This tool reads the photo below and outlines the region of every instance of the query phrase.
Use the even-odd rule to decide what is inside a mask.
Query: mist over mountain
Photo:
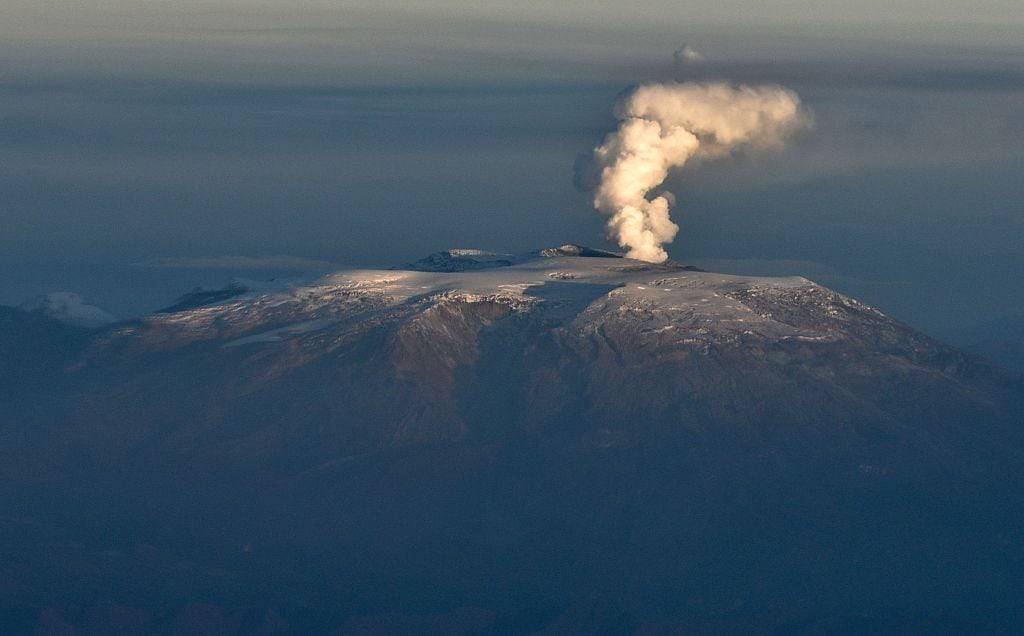
[[[154,314],[101,326],[72,325],[44,312],[0,307],[0,551],[0,624],[9,632],[41,630],[273,633],[595,633],[848,632],[947,629],[1007,632],[1020,623],[1024,573],[1024,383],[1020,375],[931,339],[869,306],[806,279],[723,275],[667,262],[656,265],[572,245],[521,254],[449,249],[398,269],[343,270],[302,285],[235,283],[221,290],[195,290]]]

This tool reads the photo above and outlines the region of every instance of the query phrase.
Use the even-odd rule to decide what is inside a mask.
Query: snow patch
[[[66,291],[59,291],[48,294],[34,302],[22,306],[23,310],[38,312],[61,322],[72,325],[92,329],[116,322],[118,318],[94,305],[87,303],[79,294]]]

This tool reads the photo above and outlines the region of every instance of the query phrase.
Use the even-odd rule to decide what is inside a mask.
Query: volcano
[[[8,632],[64,627],[80,630],[341,633],[597,633],[844,632],[947,629],[1012,631],[1024,616],[1024,384],[1019,376],[929,338],[877,310],[806,279],[723,275],[669,263],[653,264],[572,245],[520,255],[451,249],[395,270],[343,270],[308,284],[193,293],[158,313],[93,329],[10,307],[0,312],[0,437],[0,620]]]

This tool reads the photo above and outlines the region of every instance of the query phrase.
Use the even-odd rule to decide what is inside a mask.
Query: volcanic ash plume
[[[779,86],[736,87],[723,83],[699,84],[643,84],[624,97],[616,107],[616,116],[621,120],[617,130],[606,137],[603,144],[594,150],[594,169],[600,173],[594,203],[595,208],[610,217],[608,224],[610,237],[629,250],[627,256],[651,262],[662,262],[668,257],[661,245],[673,241],[679,227],[668,217],[672,196],[666,192],[648,200],[647,194],[666,180],[671,169],[681,167],[692,158],[715,158],[739,149],[756,150],[779,147],[789,133],[809,122],[796,93]]]

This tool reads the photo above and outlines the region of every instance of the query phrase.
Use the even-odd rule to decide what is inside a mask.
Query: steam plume
[[[795,93],[780,86],[734,86],[724,83],[643,84],[624,97],[616,106],[616,115],[620,122],[617,130],[606,137],[602,145],[594,150],[593,167],[599,176],[594,201],[595,208],[611,217],[608,222],[610,237],[629,250],[627,256],[651,262],[662,262],[668,257],[661,245],[673,240],[679,228],[668,216],[673,197],[667,192],[648,200],[647,194],[666,180],[671,169],[681,167],[692,158],[712,158],[725,155],[737,149],[757,150],[780,147],[788,133],[810,122]]]

